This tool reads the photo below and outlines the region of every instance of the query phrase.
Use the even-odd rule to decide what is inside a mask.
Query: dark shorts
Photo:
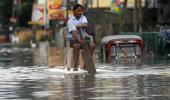
[[[72,44],[78,43],[74,37],[69,37],[69,41],[71,45]],[[85,37],[84,40],[86,43],[90,43],[90,38]]]
[[[70,44],[73,44],[78,43],[74,37],[70,37],[69,40]]]

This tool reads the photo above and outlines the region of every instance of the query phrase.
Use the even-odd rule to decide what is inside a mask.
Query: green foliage
[[[9,20],[12,14],[12,8],[13,0],[0,0],[0,24],[1,24],[5,27],[7,27],[10,23],[10,21]]]
[[[27,27],[28,25],[28,21],[32,20],[31,19],[32,11],[32,7],[34,0],[22,0],[22,6],[21,4],[18,10],[19,14],[19,26],[23,27]]]
[[[17,5],[15,9],[14,9],[17,14],[18,14],[19,18],[19,20],[17,24],[21,27],[25,27],[28,26],[28,21],[30,21],[31,17],[32,9],[32,5],[34,1],[35,0],[21,0],[21,5]],[[10,19],[12,17],[13,7],[14,6],[13,3],[14,0],[0,0],[0,25],[1,23],[4,27],[8,27],[11,24]]]

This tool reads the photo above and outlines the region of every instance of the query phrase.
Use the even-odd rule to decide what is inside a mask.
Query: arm
[[[88,25],[87,23],[82,23],[84,24],[78,25],[75,27],[78,29],[82,28],[85,29],[89,26]]]
[[[78,35],[78,31],[72,31],[73,37],[74,37],[76,41],[80,42],[79,36]]]
[[[85,29],[88,27],[88,23],[87,18],[83,15],[81,19],[81,24],[80,25],[76,25],[76,27],[79,31],[80,28]]]

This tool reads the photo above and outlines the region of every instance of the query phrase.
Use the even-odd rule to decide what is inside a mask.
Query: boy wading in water
[[[70,44],[73,49],[74,66],[73,70],[76,71],[78,70],[79,61],[79,57],[80,47],[82,43],[86,41],[87,43],[88,41],[89,48],[92,56],[94,48],[94,43],[89,42],[89,40],[85,38],[86,33],[87,35],[86,30],[87,26],[88,28],[88,23],[87,19],[83,14],[84,10],[83,6],[79,4],[75,4],[73,7],[73,14],[69,19],[67,23],[67,26],[69,30],[70,39],[69,37]],[[79,33],[81,30],[82,36],[79,35]],[[86,65],[84,65],[83,69],[86,69]]]

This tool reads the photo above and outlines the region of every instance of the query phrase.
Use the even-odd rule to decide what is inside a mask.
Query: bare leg
[[[76,43],[74,44],[73,45],[73,52],[74,62],[74,66],[73,71],[77,71],[78,69],[79,59],[80,45],[81,44]]]

